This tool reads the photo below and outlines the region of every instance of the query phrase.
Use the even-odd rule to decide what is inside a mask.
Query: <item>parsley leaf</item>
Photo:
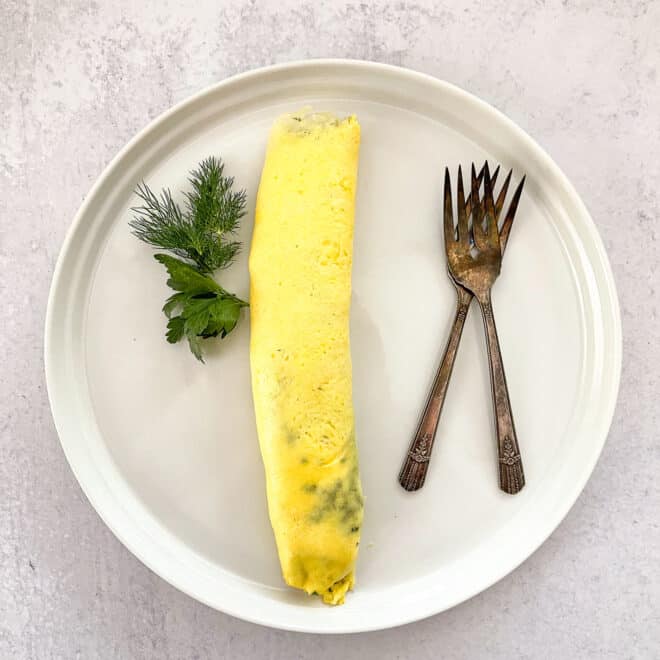
[[[168,330],[166,334],[166,338],[169,343],[176,343],[184,337],[185,333],[185,321],[182,317],[178,316],[170,319],[167,325]]]
[[[199,272],[193,267],[177,258],[164,254],[161,253],[154,255],[154,258],[165,266],[170,277],[167,282],[168,286],[176,291],[192,294],[197,293],[218,292],[223,290],[212,278]]]
[[[178,259],[164,254],[156,254],[155,258],[166,267],[169,274],[168,284],[175,292],[165,303],[163,311],[169,319],[166,337],[169,343],[176,343],[185,337],[188,341],[191,350],[197,359],[203,362],[201,340],[219,336],[223,338],[233,330],[239,318],[241,308],[248,306],[246,302],[227,292],[211,278],[196,271],[193,267]]]

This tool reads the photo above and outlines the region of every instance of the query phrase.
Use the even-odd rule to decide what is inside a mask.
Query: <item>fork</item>
[[[468,310],[474,294],[455,277],[451,265],[455,259],[457,246],[463,247],[463,253],[472,257],[471,251],[478,250],[478,244],[485,245],[483,230],[474,237],[474,227],[471,233],[467,224],[471,214],[481,228],[485,215],[490,221],[488,236],[494,247],[496,236],[498,256],[497,273],[506,246],[524,183],[524,177],[517,187],[499,233],[497,227],[512,175],[510,170],[496,200],[493,204],[493,190],[499,171],[499,166],[490,178],[487,162],[477,177],[473,164],[471,192],[466,201],[464,193],[462,171],[460,165],[458,172],[458,241],[452,215],[451,188],[448,168],[445,173],[445,210],[444,214],[445,242],[450,278],[457,292],[457,307],[450,335],[416,432],[399,475],[399,481],[404,489],[411,491],[420,489],[424,484],[430,460],[437,428]],[[491,358],[491,380],[496,412],[500,469],[500,487],[508,493],[518,492],[524,486],[524,476],[511,415],[503,369],[494,370],[494,364],[501,364],[501,355],[498,360]],[[492,324],[488,320],[487,329],[489,356],[499,354],[499,345],[493,319]],[[487,178],[483,203],[479,201],[479,188],[483,175]],[[503,416],[500,424],[500,409]],[[491,325],[493,332],[488,332]]]
[[[448,168],[445,172],[444,227],[446,252],[450,274],[457,282],[473,294],[481,309],[486,335],[497,436],[500,489],[514,495],[526,485],[504,370],[492,305],[491,289],[500,273],[502,254],[491,181],[487,162],[484,167],[484,204],[479,204],[479,190],[474,164],[471,171],[472,229],[470,234],[465,207],[462,174],[458,178],[458,236],[455,232],[452,214],[451,184]],[[525,177],[518,186],[521,193]],[[474,242],[474,246],[470,246],[470,235]]]

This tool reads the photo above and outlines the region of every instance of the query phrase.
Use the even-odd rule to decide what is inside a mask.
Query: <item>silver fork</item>
[[[444,222],[445,243],[450,278],[457,292],[457,307],[451,332],[416,432],[399,475],[399,482],[407,491],[419,490],[425,482],[439,420],[468,310],[474,294],[455,275],[451,265],[462,267],[461,271],[473,266],[471,261],[478,262],[480,257],[473,259],[472,254],[475,250],[481,255],[480,244],[496,271],[493,280],[497,277],[502,255],[506,246],[524,183],[524,176],[514,194],[501,229],[497,231],[498,223],[511,179],[512,171],[508,174],[495,202],[493,202],[493,188],[499,172],[499,166],[491,178],[486,163],[477,177],[473,164],[471,194],[465,199],[461,166],[458,171],[458,236],[453,223],[450,179],[448,169],[445,173]],[[524,478],[510,406],[490,301],[490,288],[488,288],[488,315],[492,323],[484,315],[491,368],[491,379],[497,424],[500,473],[500,487],[508,493],[518,492],[524,485]],[[479,200],[479,188],[483,175],[487,181],[483,202]],[[477,225],[477,234],[469,229],[468,223],[471,213]],[[483,228],[484,215],[488,220],[487,228]],[[493,251],[497,245],[497,256]]]

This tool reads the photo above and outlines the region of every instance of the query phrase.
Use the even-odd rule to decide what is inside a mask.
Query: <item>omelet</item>
[[[278,118],[271,130],[257,197],[255,224],[249,259],[251,323],[250,354],[253,396],[260,447],[265,469],[269,512],[285,582],[291,586],[319,596],[328,604],[341,604],[353,585],[363,514],[363,497],[359,475],[352,398],[352,372],[349,339],[349,322],[355,198],[361,128],[355,116],[339,119],[330,114],[306,111]]]

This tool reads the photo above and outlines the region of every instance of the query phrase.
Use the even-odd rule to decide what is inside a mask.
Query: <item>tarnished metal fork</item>
[[[521,180],[515,192],[500,230],[498,224],[512,175],[510,170],[496,200],[493,202],[493,190],[500,168],[490,178],[487,162],[477,177],[474,166],[472,166],[470,195],[465,199],[461,167],[458,171],[458,227],[454,228],[449,170],[445,171],[444,222],[445,243],[450,278],[457,291],[457,306],[454,321],[447,345],[416,432],[399,475],[399,482],[406,490],[413,491],[422,488],[426,477],[438,424],[469,306],[474,295],[454,274],[474,265],[476,255],[486,254],[489,261],[496,266],[497,276],[525,180]],[[491,369],[491,379],[496,415],[500,472],[500,487],[508,493],[518,492],[524,485],[524,476],[513,423],[494,321],[488,320],[484,314]],[[483,201],[478,200],[482,176],[486,182]],[[489,299],[488,306],[490,319],[492,319],[492,307]],[[468,225],[471,214],[473,218],[472,228]],[[485,217],[489,220],[486,229],[483,222]],[[497,255],[493,254],[497,238]],[[476,236],[474,228],[475,222],[477,226]]]

